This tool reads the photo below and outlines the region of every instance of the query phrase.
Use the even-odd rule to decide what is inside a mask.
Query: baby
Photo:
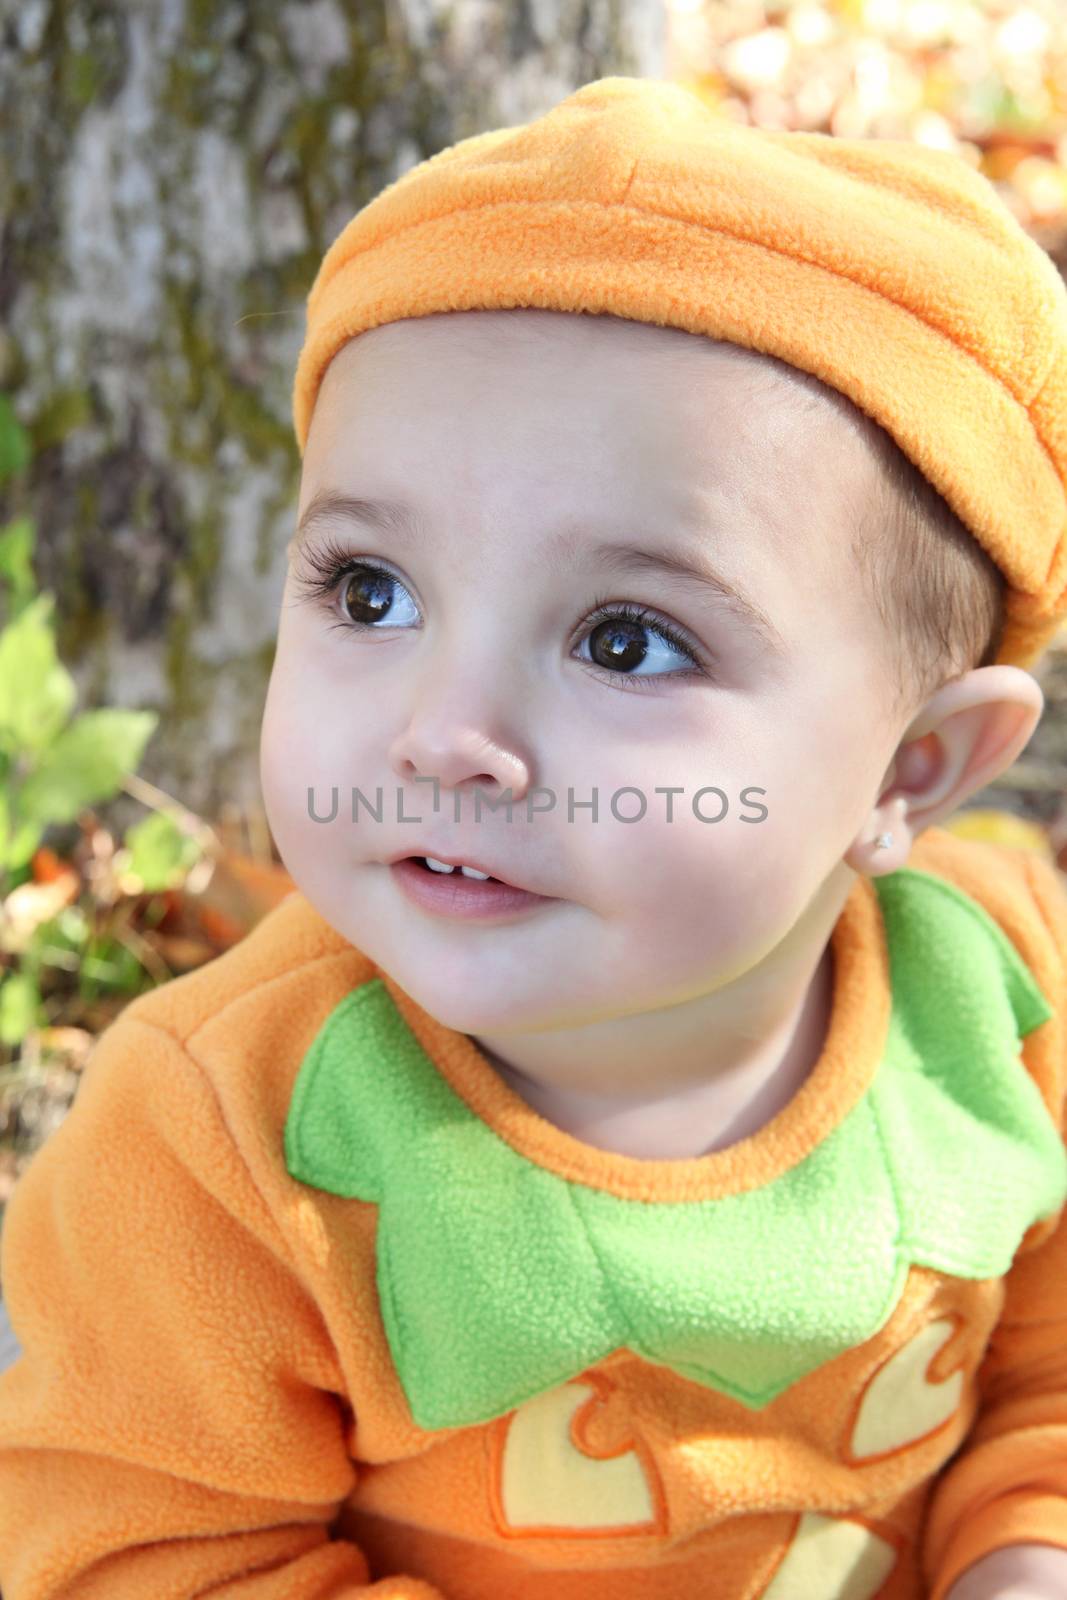
[[[1044,706],[1031,666],[1067,611],[1067,292],[984,180],[956,159],[890,141],[865,144],[728,126],[678,86],[614,77],[587,85],[533,124],[469,139],[412,170],[352,220],[319,269],[293,398],[303,477],[262,735],[262,785],[272,832],[298,889],[227,955],[134,1001],[98,1042],[73,1110],[19,1182],[5,1221],[1,1279],[23,1355],[0,1379],[0,1585],[5,1599],[502,1600],[1049,1600],[1067,1594],[1067,894],[1042,857],[960,840],[939,825],[1025,749]]]

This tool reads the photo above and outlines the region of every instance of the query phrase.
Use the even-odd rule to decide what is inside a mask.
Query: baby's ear
[[[992,782],[1012,764],[1034,733],[1045,703],[1038,681],[1021,668],[1000,664],[969,671],[938,689],[914,717],[902,737],[879,798],[843,859],[858,872],[879,875],[893,872],[906,861],[911,845],[922,833],[960,810],[969,797]],[[882,849],[876,842],[888,834],[891,841]]]
[[[1044,698],[1040,686],[1031,674],[1018,667],[1000,665],[975,670],[965,676],[974,680],[978,695],[974,705],[975,731],[965,776],[971,783],[970,793],[992,782],[1011,766],[1028,744],[1039,724],[1044,707]]]
[[[959,809],[971,795],[991,783],[1011,766],[1032,737],[1044,708],[1044,697],[1035,677],[1021,668],[1002,664],[971,670],[937,690],[904,736],[903,744],[918,743],[933,733],[941,756],[927,781],[918,785],[910,808],[923,826],[928,826]]]

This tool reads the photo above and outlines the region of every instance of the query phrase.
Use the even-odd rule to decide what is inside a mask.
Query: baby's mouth
[[[416,873],[420,877],[454,881],[458,889],[460,881],[470,885],[482,884],[497,891],[506,890],[518,895],[524,894],[543,899],[557,898],[549,892],[515,879],[500,869],[500,864],[484,858],[478,860],[471,851],[471,860],[458,855],[450,860],[437,857],[427,852],[398,852],[385,863],[394,869],[402,868],[408,873]]]
[[[397,856],[387,865],[397,884],[417,904],[430,911],[447,916],[467,918],[510,916],[551,902],[554,898],[516,885],[465,863],[448,863],[423,855]]]

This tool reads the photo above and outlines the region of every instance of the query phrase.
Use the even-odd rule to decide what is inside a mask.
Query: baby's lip
[[[484,873],[511,887],[535,894],[543,894],[543,892],[526,883],[520,881],[485,861],[466,854],[453,856],[438,849],[429,847],[417,847],[398,850],[389,857],[386,864],[391,865],[404,859],[429,856],[450,866],[467,866]]]

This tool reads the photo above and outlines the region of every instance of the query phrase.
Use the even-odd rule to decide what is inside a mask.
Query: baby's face
[[[337,517],[292,552],[262,733],[261,774],[269,822],[289,873],[320,914],[444,1024],[471,1033],[571,1026],[670,1005],[723,987],[763,960],[796,925],[821,889],[852,876],[841,860],[878,795],[904,726],[886,719],[885,644],[846,553],[850,519],[875,475],[874,463],[836,415],[811,416],[751,353],[668,328],[532,311],[441,315],[384,326],[349,342],[327,368],[304,457],[299,516],[324,492],[403,503],[419,530],[403,533]],[[493,864],[499,875],[552,897],[520,915],[487,922],[450,919],[410,903],[387,863],[417,850]],[[393,579],[344,601],[348,576],[324,597],[305,588],[326,540]],[[721,589],[662,569],[635,552],[673,556],[719,575]],[[353,787],[373,803],[381,787],[384,820],[350,819]],[[514,807],[475,814],[474,790],[495,801],[510,788]],[[618,615],[625,605],[643,609],[636,623]]]

